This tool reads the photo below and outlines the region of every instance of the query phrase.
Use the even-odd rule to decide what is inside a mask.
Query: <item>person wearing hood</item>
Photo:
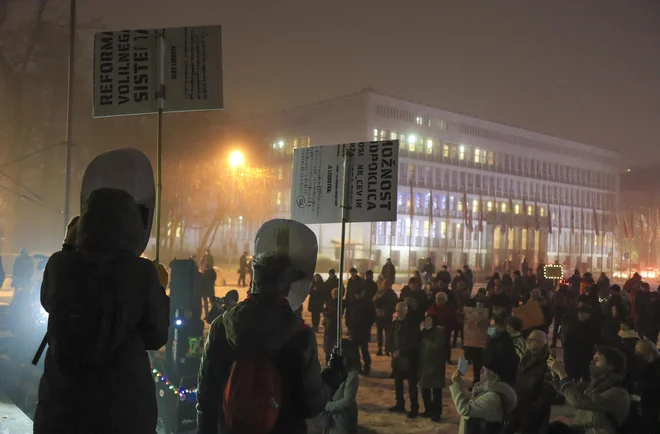
[[[511,385],[515,384],[515,380],[518,367],[520,360],[516,352],[512,337],[507,331],[507,319],[493,314],[488,331],[488,338],[483,355],[483,366],[488,366],[493,364],[495,360],[503,364],[498,375],[501,380]]]
[[[113,434],[119,432],[129,434],[141,434],[156,431],[158,415],[155,384],[146,350],[158,350],[167,342],[170,312],[169,298],[166,294],[167,274],[164,268],[140,257],[143,249],[145,233],[143,220],[137,204],[127,191],[103,188],[93,191],[83,205],[75,236],[66,238],[75,242],[75,247],[69,246],[51,256],[45,269],[41,293],[42,306],[50,314],[48,324],[48,347],[45,358],[45,368],[39,386],[38,402],[34,417],[34,434],[82,433]]]
[[[555,422],[551,425],[563,426],[572,432],[588,434],[616,434],[628,417],[631,404],[630,395],[622,385],[626,368],[625,356],[619,351],[613,348],[605,347],[599,347],[595,353],[589,367],[591,380],[582,384],[578,384],[572,381],[564,368],[563,363],[553,357],[549,357],[547,363],[549,368],[553,373],[553,385],[558,392],[565,397],[566,403],[575,409],[575,415],[569,428],[560,422]]]
[[[595,325],[591,319],[591,308],[587,305],[579,308],[576,318],[566,325],[563,335],[564,361],[569,376],[573,381],[580,382],[589,382],[589,364],[594,355],[594,348],[597,345],[606,343],[601,336],[599,328]]]
[[[328,401],[325,386],[322,380],[315,333],[294,312],[286,299],[291,285],[301,277],[301,271],[294,268],[287,255],[269,252],[257,254],[253,261],[254,280],[248,298],[227,312],[211,326],[201,363],[198,380],[197,407],[198,434],[212,434],[227,432],[223,402],[225,388],[228,383],[234,362],[242,356],[268,357],[280,372],[282,380],[282,402],[279,408],[279,414],[271,433],[303,434],[307,432],[306,420],[319,415],[325,408]]]
[[[492,359],[485,364],[481,371],[481,377],[482,381],[473,385],[472,392],[468,392],[463,386],[461,374],[457,371],[452,375],[452,383],[449,389],[456,409],[461,418],[459,430],[459,434],[470,434],[477,433],[484,434],[501,432],[506,416],[516,408],[518,399],[514,390],[507,382],[501,379],[507,370],[506,363],[497,359]]]
[[[420,416],[430,418],[435,422],[439,422],[442,415],[442,388],[445,387],[445,377],[446,363],[450,356],[450,350],[447,345],[445,333],[442,327],[436,326],[436,321],[433,316],[427,315],[424,322],[424,327],[421,333],[421,337],[418,372],[419,386],[421,390],[425,412]]]
[[[548,425],[550,421],[552,403],[557,395],[556,391],[545,379],[550,376],[550,371],[547,365],[547,360],[549,356],[548,339],[547,334],[542,331],[536,330],[530,333],[526,343],[526,350],[519,365],[514,388],[518,398],[518,404],[512,418],[512,427],[516,433],[525,434],[536,434],[543,431]]]
[[[634,392],[639,402],[636,402],[639,408],[640,420],[640,433],[656,433],[660,432],[660,352],[651,341],[645,340],[641,340],[637,342],[635,350],[639,375],[635,380]]]

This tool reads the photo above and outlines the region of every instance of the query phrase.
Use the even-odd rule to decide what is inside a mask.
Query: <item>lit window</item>
[[[377,141],[379,136],[379,131],[378,129],[374,129],[373,132],[373,141]]]
[[[277,205],[281,205],[281,199],[282,193],[278,191],[277,193],[277,197],[276,201]]]
[[[423,123],[423,118],[421,116],[417,116],[416,119],[416,124],[418,125],[422,125]]]
[[[533,215],[533,207],[534,206],[528,205],[527,209],[527,213],[529,216]]]
[[[520,206],[519,204],[515,204],[514,207],[514,213],[516,214],[520,214]]]
[[[297,149],[298,145],[298,139],[294,139],[293,142],[293,149]]]
[[[490,200],[487,204],[487,210],[488,212],[492,212],[493,208],[493,202],[491,201]]]
[[[426,145],[427,149],[427,153],[430,154],[433,152],[433,141],[431,139],[427,139]]]
[[[449,156],[449,146],[448,144],[444,144],[443,147],[443,157],[448,158]]]
[[[424,220],[424,237],[428,237],[429,235],[430,222],[428,220]]]
[[[495,163],[495,156],[494,152],[490,152],[488,155],[489,159],[488,160],[488,164],[490,165],[494,165]]]
[[[481,152],[479,148],[475,148],[474,161],[477,164],[481,162]]]
[[[504,201],[502,204],[501,202],[501,212],[506,213],[507,211],[507,205]]]
[[[545,216],[545,209],[546,208],[542,207],[540,209],[540,216],[543,217]]]
[[[460,160],[464,160],[465,158],[465,147],[461,145],[459,148],[459,158]]]
[[[283,178],[283,171],[281,167],[279,168],[278,169],[278,180],[282,180]]]
[[[396,132],[391,132],[390,135],[390,140],[396,140],[398,136]]]
[[[463,211],[463,203],[462,201],[458,201],[457,207],[458,211]]]
[[[408,136],[408,140],[409,150],[411,151],[415,151],[415,148],[416,138],[414,135],[410,135]]]
[[[277,147],[277,143],[273,143],[272,146],[273,149],[276,149]]]
[[[284,145],[284,141],[280,140],[278,144],[278,147],[281,149],[283,149]]]
[[[478,212],[478,208],[479,204],[478,200],[474,199],[472,205],[472,212],[476,213]]]
[[[442,222],[441,223],[441,238],[446,238],[446,234],[447,226],[445,221],[444,221]]]

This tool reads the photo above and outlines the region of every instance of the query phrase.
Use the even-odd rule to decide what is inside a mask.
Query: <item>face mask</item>
[[[427,330],[429,330],[433,327],[430,325],[424,325],[424,329]]]
[[[488,336],[493,337],[497,334],[497,332],[496,328],[492,327],[489,327],[487,331],[488,335]]]

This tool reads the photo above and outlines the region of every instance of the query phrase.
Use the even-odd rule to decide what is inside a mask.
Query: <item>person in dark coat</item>
[[[618,334],[619,339],[611,346],[621,351],[626,358],[626,372],[627,370],[626,383],[630,391],[635,378],[638,377],[638,367],[635,350],[640,338],[634,328],[634,322],[631,318],[627,318],[622,321],[619,333]]]
[[[639,374],[636,379],[633,393],[639,398],[639,404],[640,422],[639,433],[656,433],[660,432],[660,353],[653,343],[647,340],[642,340],[637,343],[636,348],[637,365],[639,369]]]
[[[513,420],[512,427],[514,432],[522,434],[536,434],[543,431],[550,421],[552,403],[558,394],[546,380],[551,374],[547,365],[547,360],[549,355],[548,338],[544,332],[536,330],[530,333],[527,342],[527,349],[519,365],[514,388],[518,397],[518,404],[512,418]]]
[[[512,294],[515,296],[512,299],[516,304],[525,293],[525,280],[522,275],[520,271],[517,270],[513,272],[514,277],[513,282],[513,289]]]
[[[436,326],[435,320],[433,316],[428,315],[425,319],[424,323],[424,327],[421,333],[420,352],[419,357],[418,376],[425,412],[420,416],[430,418],[435,422],[439,422],[442,414],[442,390],[445,386],[446,363],[449,358],[450,349],[446,345],[445,331],[440,327]]]
[[[423,289],[421,285],[415,278],[411,278],[409,284],[411,290],[408,296],[414,298],[417,303],[417,306],[420,311],[425,312],[428,307],[428,299],[426,293]]]
[[[527,258],[524,258],[522,263],[521,266],[522,274],[523,276],[527,276],[530,269],[530,266],[528,262]]]
[[[427,283],[433,279],[435,272],[435,266],[433,263],[431,258],[426,258],[425,262],[424,263],[422,271],[424,275],[425,279],[424,278],[426,284]]]
[[[368,270],[365,274],[365,278],[363,283],[366,294],[366,298],[369,300],[373,300],[373,297],[377,294],[378,290],[378,285],[374,278],[374,274],[372,270]]]
[[[324,328],[324,351],[326,358],[326,364],[330,360],[332,352],[337,342],[338,315],[337,317],[338,308],[337,304],[338,296],[338,288],[334,288],[331,292],[331,297],[326,301],[323,314],[324,316],[323,324]]]
[[[239,260],[239,271],[238,269],[239,275],[238,286],[245,287],[246,285],[246,276],[248,271],[248,267],[247,252],[243,252],[243,253]]]
[[[34,270],[34,261],[32,257],[30,257],[25,249],[21,249],[19,255],[15,260],[13,267],[12,278],[12,286],[18,291],[25,291],[30,289]]]
[[[170,312],[169,298],[165,293],[167,274],[165,268],[141,257],[144,238],[144,225],[137,204],[126,191],[112,189],[94,190],[83,206],[82,213],[77,225],[76,248],[65,249],[52,255],[47,263],[41,289],[41,304],[50,315],[48,325],[49,346],[46,353],[44,372],[40,381],[38,402],[34,418],[34,434],[82,433],[111,434],[117,433],[138,434],[155,432],[158,418],[155,384],[146,350],[158,350],[167,342]],[[89,303],[99,303],[108,309],[102,318],[70,313],[70,301],[89,291],[104,288],[102,296],[108,300],[89,300]],[[95,325],[87,320],[100,321]],[[91,309],[101,309],[95,304]]]
[[[461,282],[465,282],[465,278],[463,274],[463,270],[457,270],[455,277],[452,279],[451,286],[450,285],[451,290],[456,292],[458,289],[458,284]]]
[[[620,339],[619,334],[623,320],[625,319],[619,314],[619,307],[613,304],[609,312],[604,315],[601,329],[601,333],[604,339],[610,346],[617,347]]]
[[[385,265],[382,268],[381,274],[383,275],[384,279],[389,280],[393,285],[396,281],[396,270],[390,258],[387,258]]]
[[[339,287],[339,280],[334,269],[330,269],[328,273],[328,278],[325,282],[326,290],[327,295],[328,293],[328,297],[330,297],[332,290]]]
[[[512,312],[513,304],[511,300],[508,296],[503,290],[499,284],[493,289],[493,293],[489,296],[489,300],[488,302],[491,313],[495,310],[500,310],[509,314]]]
[[[440,326],[445,334],[445,347],[450,349],[451,341],[451,333],[456,327],[457,320],[455,308],[449,304],[446,294],[443,291],[436,294],[435,304],[428,309],[427,316],[433,316],[435,325]]]
[[[253,261],[254,281],[247,299],[228,311],[211,326],[204,351],[198,377],[197,410],[198,434],[215,434],[219,432],[228,432],[224,417],[223,395],[235,362],[240,355],[248,354],[257,357],[268,357],[277,368],[282,378],[282,398],[279,415],[271,433],[302,434],[307,432],[307,419],[315,417],[323,411],[328,400],[325,386],[322,380],[315,333],[297,316],[286,299],[291,283],[299,279],[302,274],[301,270],[295,269],[287,255],[268,252],[257,254]]]
[[[563,328],[569,314],[573,309],[574,303],[573,294],[567,285],[563,283],[560,283],[558,289],[555,291],[553,299],[553,331],[551,348],[556,348],[557,342],[561,337],[564,331]]]
[[[206,316],[209,312],[209,305],[212,309],[212,304],[215,297],[215,285],[217,278],[217,274],[215,270],[212,265],[206,265],[202,274],[202,291],[201,296],[202,306]]]
[[[634,318],[637,332],[643,337],[650,338],[653,334],[651,325],[652,311],[652,307],[650,293],[650,286],[646,281],[640,284],[640,289],[635,298],[634,304],[635,312],[635,316]]]
[[[398,317],[394,322],[388,338],[388,350],[392,355],[392,367],[395,383],[395,391],[396,405],[388,410],[394,413],[406,413],[404,394],[404,380],[408,380],[408,389],[411,407],[408,417],[412,419],[418,417],[419,413],[418,392],[418,380],[417,375],[420,338],[419,324],[415,321],[411,321],[408,315],[408,306],[400,301],[396,308]]]
[[[534,275],[533,271],[530,269],[525,277],[525,293],[528,294],[534,289],[538,287],[537,275]]]
[[[345,298],[345,303],[346,307],[345,311],[346,315],[346,327],[349,332],[351,329],[351,324],[352,318],[351,311],[354,300],[355,302],[355,297],[358,292],[362,290],[364,282],[364,279],[359,276],[356,268],[350,268],[350,276],[347,283]]]
[[[330,299],[330,292],[327,287],[320,274],[316,274],[313,279],[310,291],[308,305],[308,310],[311,314],[312,318],[312,327],[316,333],[318,333],[320,324],[321,315],[325,308],[325,303]]]
[[[373,325],[376,320],[376,314],[373,301],[367,297],[365,288],[361,288],[356,294],[350,311],[352,328],[349,333],[352,341],[358,348],[362,354],[363,363],[361,371],[364,375],[369,375],[371,371],[371,357],[369,351],[369,344],[371,337],[371,332]]]
[[[463,268],[463,277],[466,284],[466,287],[469,293],[471,294],[473,290],[474,282],[474,276],[472,271],[466,263]],[[457,290],[453,288],[452,286],[452,289]]]
[[[628,317],[629,313],[628,309],[626,308],[626,304],[621,294],[621,289],[619,285],[612,285],[609,289],[609,299],[608,299],[606,312],[608,313],[612,312],[612,308],[616,306],[618,317],[622,319]]]
[[[393,317],[398,299],[396,294],[392,288],[392,283],[388,280],[384,280],[377,294],[373,297],[373,301],[376,312],[377,340],[378,349],[377,356],[383,356],[383,345],[389,341],[388,335],[392,326]],[[387,356],[390,355],[388,351]]]
[[[601,273],[597,282],[597,285],[599,289],[599,297],[601,298],[605,298],[609,295],[610,281],[605,272],[601,272]]]
[[[441,270],[437,273],[437,275],[435,279],[435,282],[444,282],[448,288],[451,283],[452,279],[450,273],[449,273],[447,265],[443,265]]]
[[[568,280],[573,297],[576,299],[580,296],[580,287],[582,279],[579,269],[575,269],[574,273]]]
[[[507,330],[507,318],[494,315],[491,319],[490,326],[488,330],[488,338],[483,355],[483,365],[487,366],[497,359],[498,363],[502,363],[505,367],[500,376],[503,381],[511,385],[515,384],[517,370],[520,360],[516,352],[513,340]]]
[[[566,324],[563,336],[564,359],[566,371],[571,379],[577,382],[581,380],[588,383],[590,379],[589,366],[591,361],[595,353],[595,346],[605,343],[600,334],[599,328],[591,320],[591,308],[588,306],[583,306],[578,309],[577,318],[573,318]]]

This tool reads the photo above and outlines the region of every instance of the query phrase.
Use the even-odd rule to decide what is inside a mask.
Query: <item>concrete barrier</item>
[[[0,434],[33,434],[33,421],[26,415],[10,400],[4,395],[0,393]]]

